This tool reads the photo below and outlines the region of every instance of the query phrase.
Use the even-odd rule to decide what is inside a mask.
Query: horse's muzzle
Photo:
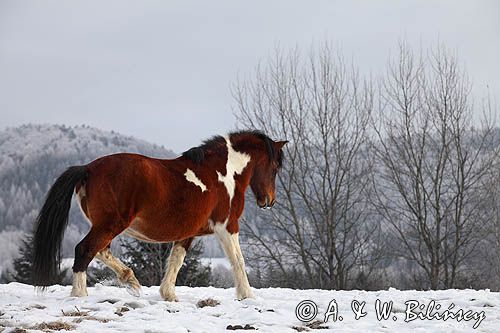
[[[276,200],[274,199],[276,198],[271,198],[268,196],[267,195],[264,201],[261,201],[257,200],[257,202],[258,206],[262,209],[271,209],[274,205]]]

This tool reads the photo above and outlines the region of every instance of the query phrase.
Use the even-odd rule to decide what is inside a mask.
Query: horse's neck
[[[249,185],[253,172],[253,166],[254,168],[253,162],[251,156],[248,154],[250,158],[241,171],[236,166],[237,172],[230,175],[228,174],[236,169],[232,167],[228,167],[226,159],[224,162],[224,168],[226,169],[225,173],[225,177],[231,177],[234,181],[234,191],[236,192],[238,191],[244,193]]]
[[[233,176],[235,177],[235,182],[236,188],[241,190],[244,193],[248,187],[250,183],[253,172],[253,164],[251,160],[243,170],[241,174]]]

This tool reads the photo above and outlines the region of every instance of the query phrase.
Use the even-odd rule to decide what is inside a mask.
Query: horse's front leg
[[[186,253],[190,246],[194,238],[189,238],[184,240],[174,242],[168,261],[167,269],[161,284],[160,287],[160,294],[164,300],[169,301],[173,301],[177,302],[178,299],[175,293],[175,285],[177,276],[179,271],[182,266]]]
[[[238,235],[238,232],[232,233],[229,232],[224,224],[215,224],[214,231],[221,243],[225,253],[231,264],[233,270],[233,274],[237,296],[239,300],[247,298],[255,298],[249,284],[247,275],[245,269],[244,259],[241,252]]]

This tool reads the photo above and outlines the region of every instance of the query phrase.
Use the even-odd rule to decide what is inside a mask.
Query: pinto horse
[[[111,254],[110,242],[118,235],[123,233],[145,242],[174,242],[168,262],[167,270],[160,286],[160,294],[166,301],[176,301],[175,282],[187,251],[195,237],[214,233],[219,239],[232,267],[238,300],[253,296],[246,273],[238,238],[238,220],[243,211],[245,190],[250,186],[260,208],[271,208],[275,202],[275,177],[282,163],[282,148],[288,141],[274,141],[260,131],[239,131],[225,137],[217,136],[171,160],[156,159],[136,154],[121,153],[102,157],[86,165],[70,167],[55,181],[38,216],[34,238],[33,279],[35,286],[44,287],[53,284],[59,272],[61,242],[67,225],[72,196],[75,191],[83,213],[91,225],[91,229],[75,249],[75,255],[71,296],[87,296],[86,269],[95,256],[115,272],[119,280],[135,295],[140,295],[140,285],[132,270]]]

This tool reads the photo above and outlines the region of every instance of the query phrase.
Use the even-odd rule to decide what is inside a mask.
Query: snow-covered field
[[[500,332],[500,293],[483,290],[453,290],[425,292],[388,290],[374,292],[350,291],[298,290],[273,288],[265,289],[255,289],[256,298],[239,301],[235,300],[234,289],[176,287],[180,302],[175,303],[165,302],[159,297],[158,287],[144,288],[142,297],[136,298],[128,294],[125,289],[99,285],[89,289],[89,296],[82,298],[69,298],[70,286],[52,286],[43,294],[37,294],[31,286],[15,283],[0,285],[0,332],[18,332],[35,330],[68,329],[77,332],[227,332],[239,328],[254,329],[260,332],[295,332],[299,331],[338,332]],[[411,299],[427,306],[435,300],[436,306],[427,316],[435,316],[435,309],[440,305],[438,312],[442,314],[453,303],[450,311],[455,314],[462,308],[465,320],[458,321],[454,319],[442,320],[417,319],[405,323],[405,316],[416,316],[416,309],[408,312],[405,303]],[[327,322],[303,323],[296,318],[296,307],[302,300],[312,300],[318,307],[317,320],[323,321],[328,305],[333,312]],[[382,303],[393,301],[393,309],[387,320],[377,319],[375,309],[378,298]],[[210,298],[219,301],[219,305],[199,307],[198,302]],[[314,304],[307,304],[299,311],[301,316],[311,316]],[[354,310],[367,315],[356,320]],[[333,321],[336,303],[337,307],[337,322]]]

